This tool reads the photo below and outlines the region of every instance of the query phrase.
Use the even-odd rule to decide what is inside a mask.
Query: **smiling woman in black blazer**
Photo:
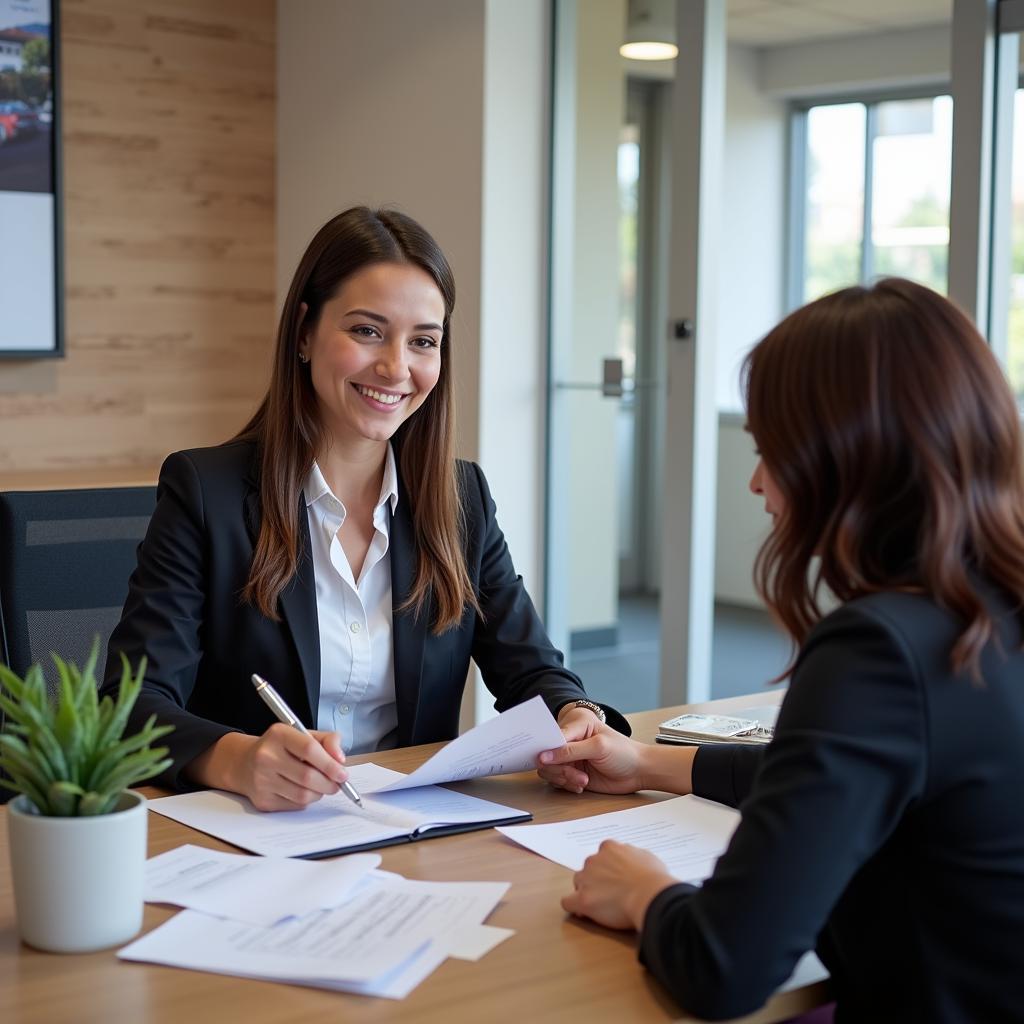
[[[336,791],[346,777],[343,748],[356,752],[449,739],[457,734],[460,703],[471,657],[502,710],[540,694],[569,739],[591,736],[603,720],[628,733],[621,715],[588,701],[579,679],[565,669],[513,567],[482,471],[452,457],[453,394],[450,324],[455,285],[446,259],[428,232],[403,214],[358,207],[339,215],[320,228],[299,264],[282,311],[271,383],[260,409],[236,439],[222,446],[175,453],[161,468],[157,506],[139,556],[120,624],[112,635],[104,691],[117,689],[120,651],[133,663],[147,656],[145,682],[133,715],[139,722],[151,714],[176,728],[167,738],[174,764],[158,781],[178,787],[206,785],[243,793],[261,810],[296,808]],[[308,736],[275,722],[249,681],[254,672],[268,678],[312,733]]]

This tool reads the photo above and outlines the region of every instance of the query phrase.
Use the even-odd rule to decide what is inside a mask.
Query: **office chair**
[[[58,677],[49,654],[54,651],[82,667],[96,634],[101,644],[97,673],[103,673],[108,638],[118,620],[127,594],[129,577],[136,565],[136,549],[145,533],[156,502],[156,487],[119,488],[0,493],[0,636],[3,661],[20,675],[34,662],[42,663],[49,688],[54,688]]]

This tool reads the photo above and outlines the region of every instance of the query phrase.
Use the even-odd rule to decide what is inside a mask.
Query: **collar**
[[[375,510],[380,509],[386,502],[390,502],[390,507],[393,515],[398,501],[398,478],[396,461],[392,445],[388,442],[381,490]],[[311,506],[324,496],[329,495],[343,507],[343,503],[334,495],[324,477],[317,461],[315,459],[303,487],[307,507]]]

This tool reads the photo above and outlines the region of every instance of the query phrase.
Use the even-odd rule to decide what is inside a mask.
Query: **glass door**
[[[710,637],[713,597],[714,383],[696,388],[697,261],[688,253],[701,179],[689,158],[700,150],[691,141],[714,122],[722,130],[722,108],[701,119],[702,86],[696,83],[697,107],[671,100],[683,86],[663,71],[639,74],[619,56],[628,9],[625,0],[558,0],[555,6],[555,68],[553,88],[551,298],[546,615],[550,632],[593,695],[628,712],[708,695],[710,690]],[[689,38],[688,58],[701,64],[703,12],[717,10],[721,59],[724,63],[724,23],[719,4],[686,1],[672,11],[700,30]],[[692,476],[707,471],[707,458],[692,459],[698,446],[710,454],[710,476],[698,490]],[[673,301],[685,309],[670,332],[669,276]],[[665,444],[674,408],[673,445]],[[669,159],[674,138],[681,157]],[[695,542],[697,519],[706,535]],[[665,480],[672,482],[673,496],[666,498]],[[679,197],[670,210],[669,192]],[[671,504],[671,522],[662,512]]]
[[[652,536],[657,532],[656,511],[660,506],[652,436],[657,389],[645,296],[649,218],[657,201],[650,163],[657,149],[655,124],[659,84],[628,80],[617,52],[622,31],[621,12],[611,5],[559,4],[559,61],[555,85],[552,334],[549,449],[548,616],[550,630],[593,696],[628,711],[658,704],[660,622],[656,581],[650,578]]]

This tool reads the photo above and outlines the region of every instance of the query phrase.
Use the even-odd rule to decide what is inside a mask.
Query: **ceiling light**
[[[675,28],[675,0],[629,0],[625,40],[619,51],[622,56],[631,59],[652,61],[674,59],[678,53]]]

